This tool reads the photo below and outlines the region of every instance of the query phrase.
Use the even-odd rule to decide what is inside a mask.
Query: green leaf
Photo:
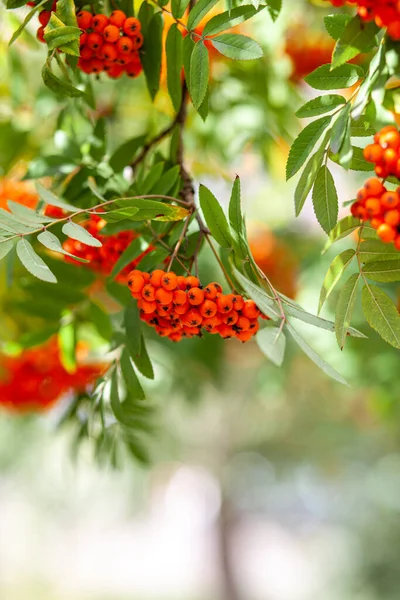
[[[189,4],[189,0],[172,0],[171,3],[171,11],[174,18],[179,19],[183,16]]]
[[[286,327],[290,333],[294,340],[308,357],[323,371],[330,377],[335,380],[345,385],[348,385],[345,379],[330,365],[317,354],[306,342],[298,333],[292,326],[290,323],[286,323]]]
[[[178,221],[184,219],[190,214],[188,210],[183,207],[146,199],[137,199],[131,201],[126,207],[104,213],[104,219],[108,222],[115,222],[121,220],[128,219],[134,221],[152,220],[161,221]]]
[[[68,212],[75,212],[77,209],[77,207],[73,206],[57,196],[38,182],[35,182],[35,187],[38,194],[43,201],[47,204],[61,208]]]
[[[35,251],[30,243],[24,237],[18,241],[16,248],[17,255],[21,262],[28,271],[37,278],[50,283],[57,283],[57,279],[46,264]]]
[[[229,218],[232,229],[238,233],[243,233],[244,229],[244,223],[241,208],[241,185],[239,176],[236,176],[232,189],[229,206]]]
[[[25,0],[6,0],[5,4],[7,9],[15,9],[23,6],[27,4],[26,3]]]
[[[340,150],[344,141],[349,124],[351,107],[350,102],[340,111],[339,115],[332,128],[332,132],[330,144],[330,148],[334,154],[338,153]]]
[[[260,58],[263,56],[263,51],[260,45],[252,39],[246,36],[239,34],[222,34],[210,40],[212,44],[222,55],[235,60],[252,60]]]
[[[199,0],[190,11],[188,19],[188,29],[191,31],[201,22],[204,17],[208,14],[218,1],[219,0]]]
[[[261,288],[250,281],[235,268],[233,266],[233,273],[236,278],[248,297],[252,299],[257,305],[261,312],[272,319],[276,319],[280,317],[275,303],[273,299],[269,297],[267,293]]]
[[[339,14],[328,15],[324,19],[325,26],[328,33],[334,40],[338,40],[344,33],[348,24],[352,19],[351,15],[339,13]]]
[[[54,252],[59,253],[71,257],[75,260],[79,262],[86,263],[90,262],[89,260],[82,258],[76,256],[68,252],[63,248],[61,243],[57,236],[52,233],[48,231],[44,231],[38,235],[38,241],[44,246],[48,249]]]
[[[374,170],[374,165],[371,163],[366,161],[363,155],[363,149],[355,146],[352,146],[352,157],[348,167],[351,170],[358,171],[369,172]],[[329,159],[338,164],[340,164],[339,156],[329,153]]]
[[[295,212],[296,216],[299,216],[306,200],[315,182],[318,173],[323,161],[326,148],[326,144],[329,138],[329,130],[325,136],[318,150],[310,159],[304,168],[295,190],[294,201],[295,199]]]
[[[56,14],[59,18],[65,25],[70,26],[77,27],[77,21],[76,17],[75,4],[73,0],[57,0],[56,9]]]
[[[355,249],[349,249],[344,251],[334,258],[327,272],[321,289],[318,312],[320,312],[324,303],[329,296],[347,268],[352,261],[355,255]]]
[[[90,302],[89,310],[88,312],[90,321],[94,326],[99,334],[102,338],[108,341],[112,339],[113,333],[113,329],[111,321],[109,314],[105,311],[97,304],[93,302]]]
[[[141,351],[139,356],[135,355],[131,356],[135,365],[140,372],[146,377],[150,379],[154,379],[154,372],[152,364],[148,355],[143,334],[141,340]]]
[[[387,342],[400,350],[400,316],[395,305],[389,297],[379,288],[369,285],[365,285],[362,291],[362,306],[365,317],[369,325]]]
[[[306,311],[300,306],[281,294],[279,294],[285,305],[285,311],[290,315],[297,319],[298,319],[315,327],[323,329],[331,332],[335,332],[335,324],[331,321],[320,317]],[[365,335],[354,328],[350,328],[349,331],[350,335],[354,337],[365,338]]]
[[[244,5],[232,9],[219,14],[211,18],[206,24],[203,31],[203,36],[214,35],[231,28],[252,18],[258,11],[253,5]]]
[[[61,96],[65,96],[73,98],[82,97],[86,95],[83,91],[75,87],[69,83],[62,80],[57,77],[51,70],[46,62],[42,70],[42,77],[44,82],[47,87],[55,93]]]
[[[367,137],[372,136],[376,133],[376,129],[375,129],[373,124],[372,119],[368,119],[365,115],[356,121],[352,120],[350,127],[351,137]]]
[[[293,175],[295,175],[308,158],[311,152],[325,130],[329,125],[332,117],[326,116],[314,121],[305,127],[294,141],[290,150],[286,168],[286,177],[288,181]]]
[[[151,97],[153,101],[159,89],[161,72],[162,50],[162,36],[164,23],[161,13],[156,13],[151,19],[148,25],[144,43],[140,51],[141,60],[146,79],[147,85]]]
[[[329,234],[329,238],[324,248],[324,252],[335,242],[349,235],[361,226],[361,222],[350,214],[339,221],[332,230]]]
[[[190,84],[190,69],[191,57],[195,46],[195,42],[194,42],[189,34],[183,40],[183,64],[185,77],[188,87]]]
[[[343,349],[345,341],[350,329],[351,320],[357,293],[358,284],[361,277],[359,273],[355,273],[347,280],[340,293],[337,304],[335,318],[335,332],[337,341],[340,348]]]
[[[154,186],[150,190],[151,194],[157,194],[168,195],[173,189],[178,180],[180,172],[180,165],[176,165],[163,173],[163,175],[155,182]]]
[[[322,166],[317,175],[313,190],[313,203],[315,214],[321,226],[328,235],[337,222],[338,214],[338,198],[334,180],[329,170],[326,166]]]
[[[260,349],[267,358],[277,366],[281,366],[283,362],[284,358],[286,343],[286,339],[284,334],[280,328],[272,327],[267,327],[257,332],[256,339],[257,343]]]
[[[282,7],[282,0],[268,0],[267,4],[267,8],[273,21],[276,21],[281,11]]]
[[[120,361],[121,370],[123,375],[124,380],[129,394],[133,399],[138,400],[145,400],[145,394],[135,371],[130,358],[129,354],[125,349],[122,354]]]
[[[42,0],[42,2],[34,7],[27,15],[21,24],[13,34],[10,40],[9,45],[10,46],[15,42],[25,29],[31,20],[38,11],[39,9],[47,0]],[[15,8],[27,4],[23,0],[21,5],[20,0],[12,1],[14,0],[7,0],[7,8]],[[9,4],[15,4],[15,6],[9,6]]]
[[[376,34],[379,30],[374,21],[367,23],[361,20],[359,16],[355,16],[346,26],[344,31],[337,41],[333,54],[332,61],[332,69],[339,67],[361,53],[362,52],[367,52],[373,48],[376,43]]]
[[[359,66],[346,64],[339,67],[333,70],[330,70],[330,63],[319,67],[312,72],[312,73],[305,77],[305,81],[312,87],[319,90],[330,90],[341,89],[351,87],[357,83],[364,75],[363,69]]]
[[[202,185],[199,186],[199,196],[201,209],[204,215],[204,217],[213,237],[223,247],[228,248],[232,248],[232,238],[228,222],[222,209],[218,201],[209,189]]]
[[[392,260],[397,260],[399,257],[399,253],[393,244],[385,244],[379,240],[375,240],[371,239],[373,240],[368,240],[361,243],[359,253],[359,257],[361,262],[366,263],[373,261]]]
[[[368,262],[363,268],[363,272],[368,278],[378,282],[386,283],[391,282],[400,281],[400,259],[396,259],[398,260],[393,260],[372,262]]]
[[[67,26],[57,17],[55,13],[52,13],[49,21],[44,31],[44,38],[47,44],[49,52],[59,48],[63,52],[70,55],[79,57],[80,53],[80,40],[81,30],[76,26]]]
[[[362,115],[369,101],[371,92],[379,77],[385,68],[385,58],[386,46],[383,39],[382,42],[379,46],[378,52],[374,55],[369,65],[368,73],[358,91],[354,101],[352,115],[355,120],[359,119]]]
[[[167,70],[167,81],[168,91],[173,105],[176,112],[178,112],[182,101],[182,90],[181,81],[183,61],[183,40],[182,35],[176,23],[173,23],[168,32],[166,42]]]
[[[65,235],[73,239],[92,247],[101,247],[102,243],[98,239],[93,236],[83,227],[77,224],[72,221],[69,221],[63,225],[62,230]]]
[[[118,260],[114,265],[113,269],[110,275],[111,279],[115,278],[118,274],[140,254],[142,250],[142,245],[143,243],[140,237],[138,237],[131,242],[124,251],[121,255]]]
[[[122,170],[132,162],[138,150],[144,145],[145,141],[145,136],[138,136],[140,137],[133,138],[125,142],[114,151],[109,160],[109,164],[112,169],[117,173],[121,172]]]
[[[26,233],[26,234],[34,232],[38,227],[35,225],[29,225],[23,222],[15,216],[10,213],[4,209],[0,208],[0,226],[2,230],[6,232],[19,234]]]
[[[126,333],[127,346],[129,350],[129,352],[133,359],[141,354],[141,322],[137,303],[132,300],[125,309],[124,314],[124,325]]]
[[[50,218],[40,214],[34,210],[17,202],[12,201],[8,199],[7,203],[10,210],[13,215],[16,219],[21,220],[28,224],[40,224],[47,223],[56,222],[56,219]]]
[[[60,350],[60,356],[61,362],[65,369],[69,373],[74,373],[76,370],[76,328],[74,322],[71,321],[61,326],[58,334],[58,338]],[[68,313],[66,317],[70,316],[72,313]]]
[[[346,99],[342,96],[334,94],[329,94],[327,95],[323,95],[311,100],[306,103],[295,113],[297,117],[302,118],[306,118],[316,116],[330,112],[340,105],[346,104]]]
[[[6,257],[10,251],[11,251],[14,246],[14,240],[0,240],[0,260]]]
[[[190,64],[190,70],[189,91],[191,98],[196,110],[200,107],[205,97],[207,91],[209,79],[209,56],[207,48],[202,41],[196,43],[191,55]]]

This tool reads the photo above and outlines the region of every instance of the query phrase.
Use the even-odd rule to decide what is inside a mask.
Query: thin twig
[[[182,231],[176,244],[172,254],[167,268],[167,272],[169,272],[172,266],[174,260],[177,256],[182,243],[186,235],[190,222],[191,215],[186,218]]]

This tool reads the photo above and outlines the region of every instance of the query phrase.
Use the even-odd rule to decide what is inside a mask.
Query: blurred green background
[[[397,553],[400,547],[400,453],[398,353],[356,319],[355,325],[368,334],[369,340],[350,340],[342,354],[332,334],[299,326],[309,343],[349,380],[351,387],[336,385],[290,344],[284,366],[280,370],[267,362],[254,343],[242,345],[208,337],[175,345],[159,340],[148,343],[156,366],[156,381],[145,384],[152,402],[157,408],[156,429],[149,441],[152,465],[146,470],[127,458],[119,470],[95,462],[91,445],[85,441],[75,453],[76,432],[72,426],[57,427],[67,396],[49,414],[18,416],[0,411],[0,599],[5,600],[253,600],[398,600],[400,580]],[[214,62],[210,117],[205,124],[191,111],[185,138],[188,165],[196,180],[206,184],[227,203],[234,173],[241,175],[245,210],[252,231],[253,249],[265,257],[267,271],[281,260],[273,275],[277,287],[289,285],[303,306],[316,311],[320,286],[333,254],[321,255],[324,240],[309,207],[295,223],[293,216],[293,184],[284,183],[284,166],[289,142],[301,126],[292,114],[312,92],[296,78],[306,56],[324,63],[331,42],[322,34],[323,4],[286,0],[284,13],[274,26],[265,14],[248,26],[265,49],[265,58],[255,63]],[[71,101],[59,101],[41,84],[40,69],[46,50],[35,39],[35,23],[10,49],[7,43],[26,9],[7,13],[0,7],[0,176],[23,176],[30,160],[40,166],[40,156],[64,151],[65,138],[56,126],[61,109],[71,112],[71,123],[81,126]],[[128,136],[161,129],[174,116],[166,92],[161,91],[152,107],[141,77],[136,81],[94,82],[98,106],[91,116],[106,115],[112,146],[116,146]],[[30,324],[12,307],[15,298],[2,271],[1,286],[0,343],[13,342]],[[351,198],[361,181],[339,169],[334,170],[342,202]],[[214,275],[211,258],[205,251],[200,267],[205,278]],[[332,317],[336,294],[332,294],[324,315]],[[282,248],[271,258],[271,246]],[[288,54],[299,60],[296,68]]]

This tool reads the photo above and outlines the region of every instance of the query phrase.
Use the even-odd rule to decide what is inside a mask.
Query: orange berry
[[[379,237],[383,242],[388,243],[393,242],[396,237],[396,230],[385,222],[378,227],[377,232],[377,233]]]
[[[139,271],[133,271],[129,273],[128,278],[128,286],[132,293],[133,292],[141,292],[144,286],[145,282],[141,272]]]
[[[87,46],[83,46],[80,51],[80,57],[84,60],[90,60],[93,56],[93,51]]]
[[[213,317],[204,318],[202,324],[203,328],[210,332],[215,329],[221,324],[220,320],[217,316],[213,316]]]
[[[200,314],[205,318],[210,318],[215,316],[217,312],[217,307],[216,303],[211,300],[205,300],[202,304],[199,310],[200,310]]]
[[[381,178],[384,179],[389,176],[389,171],[387,167],[382,165],[376,165],[375,170],[376,175]]]
[[[364,186],[364,190],[365,188],[368,197],[374,197],[379,196],[385,191],[384,187],[380,181],[379,180],[379,179],[372,177],[374,178],[370,178],[365,182]]]
[[[187,303],[187,296],[186,292],[180,289],[178,289],[173,292],[173,303],[176,305],[181,306]]]
[[[367,190],[365,188],[361,188],[358,192],[356,198],[359,203],[365,204],[365,202],[368,196]]]
[[[173,292],[171,291],[166,290],[162,288],[157,288],[155,294],[155,301],[162,305],[168,305],[172,303],[173,297]]]
[[[140,62],[132,61],[126,66],[126,73],[128,77],[132,78],[136,77],[140,74],[142,70],[142,66]]]
[[[380,197],[381,207],[389,209],[393,209],[397,207],[400,201],[398,194],[395,192],[386,192]]]
[[[366,213],[368,217],[373,217],[378,216],[381,212],[381,205],[379,200],[380,199],[371,197],[366,200],[365,207]]]
[[[391,169],[395,167],[397,163],[398,158],[396,150],[392,149],[393,148],[389,148],[385,150],[384,149],[383,158],[383,164],[386,168]]]
[[[132,42],[134,50],[138,50],[142,47],[144,39],[142,33],[138,32],[140,33],[138,33],[131,37]]]
[[[140,301],[140,307],[143,311],[144,313],[149,314],[153,313],[157,310],[157,305],[155,301],[148,301],[144,299]]]
[[[118,52],[123,55],[127,55],[131,53],[134,48],[132,40],[128,37],[124,36],[119,38],[116,44]]]
[[[188,302],[186,301],[184,304],[180,305],[175,305],[174,311],[178,316],[183,315],[190,309],[190,306]]]
[[[98,14],[93,17],[92,24],[91,26],[94,32],[98,33],[102,33],[109,23],[108,17],[106,15],[102,14]]]
[[[249,319],[254,319],[258,317],[260,313],[260,312],[257,306],[253,300],[246,300],[244,304],[244,306],[242,310],[243,316],[247,317]]]
[[[172,312],[173,308],[171,304],[166,305],[162,305],[158,304],[157,307],[157,314],[163,317],[165,317],[169,316]]]
[[[189,276],[187,277],[186,278],[186,289],[191,289],[189,288],[196,287],[194,288],[200,287],[200,282],[198,278],[194,276]]]
[[[152,285],[156,287],[160,287],[161,285],[161,280],[164,275],[165,275],[165,271],[157,269],[158,270],[155,270],[150,274],[149,281]]]
[[[397,131],[397,129],[395,125],[386,125],[388,126],[384,126],[380,131],[375,134],[376,141],[379,142],[382,136],[389,132],[396,131]]]
[[[379,216],[377,217],[375,217],[370,220],[371,227],[375,229],[379,229],[378,228],[382,223],[384,223],[383,217]]]
[[[164,289],[171,291],[175,290],[177,286],[177,278],[176,274],[172,272],[168,272],[163,275],[161,279],[161,284]]]
[[[84,46],[87,42],[87,40],[88,34],[85,32],[80,35],[80,47]]]
[[[40,26],[37,31],[37,32],[36,36],[39,41],[43,43],[46,43],[44,38],[44,34],[45,28],[44,26]]]
[[[379,144],[375,143],[367,146],[366,147],[363,152],[365,160],[369,161],[367,162],[377,163],[381,161],[383,156],[383,150],[382,148]]]
[[[187,289],[186,284],[186,277],[180,275],[180,276],[177,277],[177,284],[179,289],[181,290],[185,290]]]
[[[243,332],[248,330],[250,326],[250,321],[247,317],[241,316],[240,315],[235,325],[235,329],[240,332],[240,331],[244,331]]]
[[[189,327],[197,327],[201,325],[203,319],[200,313],[197,309],[193,308],[192,307],[182,318],[182,323],[185,325]]]
[[[147,284],[143,287],[142,292],[142,297],[146,300],[150,302],[154,301],[155,299],[155,294],[156,290],[154,286],[150,284]]]
[[[393,129],[380,135],[379,144],[384,148],[389,148],[395,150],[399,149],[400,143],[400,133],[395,129]]]
[[[237,310],[232,310],[232,311],[223,317],[223,322],[228,325],[233,326],[236,324],[239,318],[239,316],[238,312],[235,311]]]
[[[104,65],[103,61],[99,59],[95,58],[94,58],[89,62],[91,62],[91,66],[93,74],[94,73],[100,73],[102,70],[103,72]]]
[[[87,46],[93,50],[96,50],[100,48],[103,44],[103,38],[99,33],[93,32],[88,35],[87,42]]]
[[[103,36],[107,43],[116,43],[120,38],[120,32],[119,28],[114,25],[111,24],[106,26],[103,32]]]
[[[123,11],[119,10],[114,10],[111,14],[109,18],[109,20],[110,24],[117,27],[117,28],[121,28],[126,20],[126,15]]]
[[[234,295],[233,298],[233,304],[234,310],[239,311],[240,311],[243,309],[244,305],[244,298],[240,295]]]
[[[101,50],[101,54],[102,58],[108,61],[114,61],[117,57],[117,51],[114,45],[110,43],[107,43],[102,46]]]
[[[256,319],[250,322],[249,332],[250,330],[253,336],[254,335],[255,335],[259,329],[259,323],[257,319]]]
[[[86,30],[91,28],[93,19],[93,15],[89,12],[87,11],[80,11],[77,15],[77,19],[78,27],[83,30]]]
[[[43,10],[42,10],[39,15],[38,19],[41,25],[46,26],[48,23],[50,19],[51,15],[51,11]]]
[[[209,284],[204,288],[205,298],[208,299],[213,300],[219,296],[217,295],[222,293],[222,287],[219,283],[213,282]]]
[[[204,299],[204,292],[203,290],[199,288],[194,287],[189,290],[187,294],[188,302],[192,305],[197,306],[203,303]]]
[[[139,32],[140,32],[141,26],[140,21],[137,19],[133,17],[128,17],[123,24],[122,28],[124,32],[127,36],[133,36]]]
[[[243,343],[249,342],[252,337],[253,337],[253,333],[250,331],[243,331],[236,334],[237,339]]]
[[[353,216],[362,220],[366,218],[366,211],[364,207],[357,202],[356,202],[354,203],[353,203],[350,209]]]
[[[237,334],[236,333],[232,326],[227,325],[223,322],[218,328],[218,333],[219,331],[220,336],[226,339],[233,337]]]
[[[397,235],[394,241],[394,245],[396,248],[396,249],[400,250],[400,235]]]
[[[395,227],[400,224],[400,211],[395,209],[386,212],[384,216],[384,220],[386,224],[393,226],[391,227]]]
[[[223,314],[229,313],[233,308],[233,294],[230,294],[226,295],[222,295],[218,297],[216,301],[217,307],[219,312]]]
[[[120,65],[114,64],[108,69],[108,73],[109,77],[116,79],[120,77],[123,73],[123,69]]]

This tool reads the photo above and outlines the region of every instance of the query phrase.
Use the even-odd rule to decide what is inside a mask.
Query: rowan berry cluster
[[[381,129],[374,137],[374,143],[367,146],[364,150],[364,158],[375,165],[375,171],[378,177],[385,178],[392,175],[400,179],[400,133],[395,125],[389,125]]]
[[[292,71],[291,78],[293,82],[298,82],[317,68],[326,63],[330,63],[334,46],[334,42],[330,36],[319,32],[313,33],[301,26],[292,28],[287,32],[285,46],[285,54],[291,59],[292,65]],[[304,34],[301,33],[304,29]]]
[[[12,179],[8,177],[0,177],[0,208],[8,210],[8,201],[11,200],[30,208],[35,208],[38,202],[38,196],[33,186],[29,183]]]
[[[387,27],[388,35],[395,40],[400,40],[400,3],[396,0],[327,0],[334,6],[339,7],[344,6],[347,2],[350,4],[357,5],[357,11],[363,21],[375,21],[378,27]]]
[[[49,408],[65,394],[72,390],[81,394],[105,372],[106,366],[99,364],[80,364],[74,373],[68,373],[63,366],[60,359],[60,353],[57,340],[54,338],[42,346],[26,350],[16,357],[0,356],[1,377],[0,384],[0,405],[12,410],[24,412],[31,410],[44,410]]]
[[[376,229],[379,237],[383,242],[388,243],[394,242],[396,249],[400,250],[400,187],[393,191],[388,191],[378,178],[370,178],[365,182],[364,187],[359,190],[356,201],[352,204],[351,209],[352,215],[362,220],[368,220],[373,228]]]
[[[224,338],[230,338],[235,337],[243,342],[249,341],[257,332],[259,328],[258,317],[265,318],[252,300],[245,300],[241,295],[229,294],[223,294],[221,284],[213,282],[202,288],[198,278],[194,276],[178,276],[174,273],[161,270],[154,270],[151,274],[138,270],[134,270],[129,274],[128,283],[132,296],[137,299],[141,319],[156,330],[157,334],[176,342],[180,341],[184,338],[190,338],[201,335],[203,329],[212,334],[217,334]]]
[[[102,243],[102,247],[94,247],[81,243],[80,241],[69,238],[63,243],[63,249],[75,256],[91,261],[87,265],[88,268],[105,276],[109,276],[118,260],[125,250],[138,235],[135,231],[124,231],[111,235],[100,234],[106,223],[99,215],[90,215],[89,219],[84,223],[81,224],[90,234]],[[138,266],[142,259],[155,248],[150,245],[145,251],[141,253],[125,267],[121,271],[116,278],[119,283],[126,284],[129,273]],[[50,212],[50,216],[54,216],[53,208],[45,210],[47,215]],[[69,262],[78,263],[72,258],[65,256],[65,260]]]
[[[143,44],[143,38],[140,21],[133,17],[127,17],[122,10],[114,10],[109,17],[103,14],[95,14],[82,10],[77,15],[78,26],[83,32],[80,38],[80,56],[77,66],[86,74],[105,72],[112,78],[119,78],[123,73],[132,78],[136,77],[141,73],[142,69],[139,50]],[[44,10],[38,15],[41,26],[38,31],[38,39],[44,42],[44,30],[51,16],[51,11]],[[51,9],[55,11],[55,3]]]

